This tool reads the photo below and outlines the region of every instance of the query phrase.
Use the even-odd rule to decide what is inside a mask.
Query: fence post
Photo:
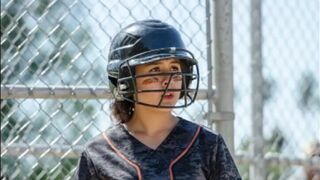
[[[214,77],[213,72],[214,70],[213,65],[214,61],[212,57],[212,55],[214,51],[213,47],[214,47],[212,38],[213,34],[212,28],[213,22],[212,14],[213,10],[211,9],[212,5],[210,2],[210,0],[206,0],[206,40],[207,48],[206,46],[207,56],[207,61],[208,81],[208,97],[207,95],[208,101],[208,111],[206,115],[206,119],[208,120],[208,128],[213,129],[212,125],[213,127],[214,120],[212,117],[214,110],[214,90],[215,92],[214,85]]]
[[[233,31],[232,24],[232,0],[215,0],[213,5],[214,9],[214,21],[213,25],[214,33],[214,48],[215,80],[216,85],[215,98],[215,107],[216,112],[213,118],[216,123],[216,129],[224,138],[232,154],[234,154],[234,120],[233,97],[233,44],[232,35]]]
[[[251,112],[252,126],[252,149],[253,163],[250,167],[250,179],[263,180],[266,178],[264,155],[263,121],[263,86],[262,63],[262,42],[261,19],[261,0],[251,0],[251,9],[250,13],[251,27],[250,25],[251,31],[251,71],[252,85],[251,104],[252,114]]]

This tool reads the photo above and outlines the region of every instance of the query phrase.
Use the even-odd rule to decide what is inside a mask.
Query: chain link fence
[[[3,0],[1,5],[1,85],[5,85],[8,98],[1,98],[1,173],[3,177],[10,179],[70,179],[77,163],[81,146],[91,138],[97,135],[112,123],[110,115],[106,71],[108,50],[111,38],[123,27],[137,20],[148,18],[157,18],[172,24],[181,32],[186,44],[200,62],[201,69],[206,69],[205,52],[206,45],[205,20],[205,1],[192,1],[188,5],[174,1],[88,1],[84,0],[66,1],[39,0],[29,1],[18,0],[10,1]],[[206,110],[206,101],[200,100],[186,110],[177,110],[175,114],[181,114],[191,120],[201,119]],[[205,87],[207,83],[205,74],[200,87]],[[207,123],[200,120],[199,123]]]
[[[320,5],[318,0],[301,1],[297,0],[283,0],[279,1],[273,0],[263,1],[245,0],[243,1],[233,1],[234,45],[234,73],[235,95],[234,99],[236,116],[235,125],[235,142],[238,154],[246,155],[253,158],[250,164],[256,167],[243,167],[242,175],[244,179],[307,179],[308,169],[301,160],[310,158],[311,154],[319,154],[320,148],[320,91],[319,87],[320,75]],[[257,93],[255,89],[260,89],[259,93],[261,100],[251,98]],[[277,157],[277,161],[269,163]],[[261,112],[261,115],[253,112]]]
[[[208,67],[208,34],[208,18],[213,17],[208,10],[209,1],[199,0],[185,2],[181,1],[161,0],[152,1],[142,0],[75,0],[71,1],[63,0],[24,1],[20,0],[1,0],[1,177],[9,179],[71,179],[78,160],[78,155],[83,144],[112,124],[109,107],[110,101],[110,94],[107,87],[106,66],[110,40],[121,28],[137,20],[156,18],[172,24],[180,31],[187,46],[198,60],[201,73],[200,93],[197,101],[186,109],[175,110],[176,114],[204,125],[211,126],[207,114],[212,108],[207,98],[212,85],[209,81],[212,68]],[[263,90],[261,94],[263,98],[263,132],[261,141],[263,146],[263,158],[261,163],[266,164],[265,178],[270,179],[288,178],[312,161],[305,155],[305,147],[320,139],[319,58],[320,40],[319,0],[299,1],[269,1],[261,2],[261,29],[262,33],[261,52],[263,80]],[[233,1],[233,45],[234,73],[235,141],[236,157],[243,179],[249,179],[255,163],[256,154],[252,153],[253,139],[256,135],[251,130],[258,127],[253,126],[253,118],[251,114],[254,109],[252,97],[251,50],[251,17],[252,7],[249,0]],[[216,4],[211,4],[210,9]]]

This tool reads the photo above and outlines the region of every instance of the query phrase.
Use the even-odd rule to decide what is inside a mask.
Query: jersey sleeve
[[[218,134],[217,144],[217,148],[214,156],[212,160],[212,165],[213,165],[211,173],[210,180],[216,180],[239,179],[241,180],[241,177],[236,166],[230,153],[225,142],[222,137]]]
[[[88,180],[99,179],[96,176],[96,174],[91,160],[87,152],[85,151],[84,150],[81,154],[79,161],[78,166],[76,170],[74,175],[76,180]]]

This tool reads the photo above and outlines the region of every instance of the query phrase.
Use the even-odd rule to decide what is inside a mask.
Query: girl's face
[[[181,73],[181,65],[179,60],[173,59],[166,59],[142,65],[136,66],[135,72],[137,77],[136,80],[136,87],[138,91],[149,90],[164,90],[160,92],[142,92],[137,94],[138,101],[144,103],[157,106],[157,105],[166,106],[174,106],[177,102],[180,95],[180,91],[182,87],[182,74],[172,74],[175,73]],[[159,73],[168,73],[164,75],[160,75]],[[164,93],[166,88],[169,89]],[[147,74],[149,76],[143,76]]]

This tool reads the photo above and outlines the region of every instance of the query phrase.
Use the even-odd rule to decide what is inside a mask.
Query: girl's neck
[[[148,135],[152,136],[165,131],[169,131],[175,126],[178,121],[178,119],[174,116],[172,114],[170,109],[162,109],[147,107],[140,107],[139,105],[135,107],[134,113],[130,121],[125,124],[128,130],[134,133],[136,133]]]

